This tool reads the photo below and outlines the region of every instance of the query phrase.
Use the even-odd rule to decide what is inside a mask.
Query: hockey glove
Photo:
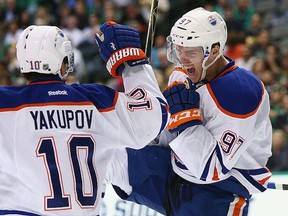
[[[128,26],[118,24],[112,21],[108,21],[100,27],[102,34],[96,34],[96,41],[99,48],[101,57],[106,63],[106,67],[110,74],[114,77],[121,75],[121,74],[124,69],[124,63],[127,62],[129,66],[134,66],[148,63],[146,55],[141,48],[141,45],[139,33],[136,29]]]
[[[196,90],[192,83],[190,79],[186,79],[184,83],[182,82],[174,82],[170,85],[164,90],[163,94],[167,101],[170,109],[171,115],[167,128],[171,133],[177,132],[181,132],[187,128],[191,126],[202,124],[202,118],[199,107],[199,103],[200,99],[199,94]]]

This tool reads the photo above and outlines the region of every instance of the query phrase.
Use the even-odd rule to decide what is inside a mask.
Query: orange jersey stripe
[[[181,72],[187,75],[187,70],[184,69],[179,67],[176,67],[174,70],[174,71]]]
[[[216,167],[214,167],[214,171],[213,175],[212,180],[216,181],[221,180],[219,178],[218,171]]]
[[[52,106],[71,106],[88,105],[93,105],[93,103],[85,101],[86,102],[52,102],[42,103],[24,104],[16,107],[6,108],[0,108],[0,112],[15,111],[17,111],[27,107],[35,107]]]
[[[245,198],[243,197],[239,197],[239,199],[237,203],[236,202],[235,206],[232,216],[240,216],[240,212],[241,213],[244,206],[246,202]]]

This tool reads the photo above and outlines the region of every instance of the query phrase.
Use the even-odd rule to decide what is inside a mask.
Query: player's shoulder
[[[5,109],[17,107],[17,106],[22,105],[22,101],[28,97],[23,97],[21,93],[25,87],[26,86],[0,86],[0,109]]]
[[[76,84],[72,84],[71,86],[76,89],[84,95],[95,105],[97,109],[101,112],[112,110],[116,107],[115,106],[118,96],[118,92],[115,90],[107,86],[100,84],[81,84],[83,85]]]
[[[168,84],[169,85],[175,81],[180,81],[184,82],[187,78],[188,77],[187,75],[187,71],[184,69],[177,67],[175,68],[174,68],[172,73],[171,73],[169,77]]]
[[[264,93],[264,87],[262,83],[253,73],[242,68],[237,67],[232,61],[222,72],[220,76],[208,84],[207,83],[207,88],[211,96],[219,109],[223,112],[231,116],[241,118],[245,118],[254,114],[257,110],[262,100],[262,97]]]

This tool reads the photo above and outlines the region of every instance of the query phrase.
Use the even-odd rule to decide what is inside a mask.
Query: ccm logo
[[[187,122],[195,120],[199,120],[202,121],[202,117],[199,108],[194,108],[196,109],[193,109],[182,111],[172,115],[170,118],[168,128],[168,129],[172,128],[171,129],[176,127]]]

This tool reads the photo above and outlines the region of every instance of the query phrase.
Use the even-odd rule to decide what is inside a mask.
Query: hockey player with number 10
[[[158,85],[153,71],[140,47],[140,39],[139,34],[135,29],[108,21],[100,29],[104,32],[96,37],[102,58],[106,62],[115,57],[113,53],[131,51],[129,57],[117,58],[114,65],[110,65],[109,72],[114,76],[118,75],[123,77],[125,93],[118,92],[106,86],[98,84],[66,85],[64,81],[68,73],[73,71],[74,60],[71,43],[59,28],[52,26],[30,26],[25,29],[20,36],[17,45],[17,58],[20,64],[21,72],[29,81],[28,85],[17,87],[0,87],[0,215],[21,215],[42,216],[46,215],[57,216],[63,215],[76,216],[95,216],[99,215],[102,199],[105,192],[104,178],[106,174],[107,166],[113,154],[115,149],[124,147],[141,148],[155,138],[166,125],[169,114],[166,109],[167,105]]]
[[[186,13],[175,23],[167,40],[167,58],[177,66],[169,79],[169,85],[163,93],[169,105],[171,116],[167,129],[160,134],[151,145],[139,150],[118,151],[112,162],[112,168],[118,172],[108,172],[107,179],[113,184],[116,191],[122,198],[148,206],[165,215],[186,216],[247,216],[251,195],[265,191],[271,173],[266,167],[267,160],[271,154],[272,129],[269,117],[269,96],[262,82],[251,72],[238,67],[233,60],[223,54],[227,36],[226,23],[218,13],[208,11],[202,8],[197,8]],[[117,168],[117,161],[126,162]],[[168,145],[172,150],[158,146]]]

